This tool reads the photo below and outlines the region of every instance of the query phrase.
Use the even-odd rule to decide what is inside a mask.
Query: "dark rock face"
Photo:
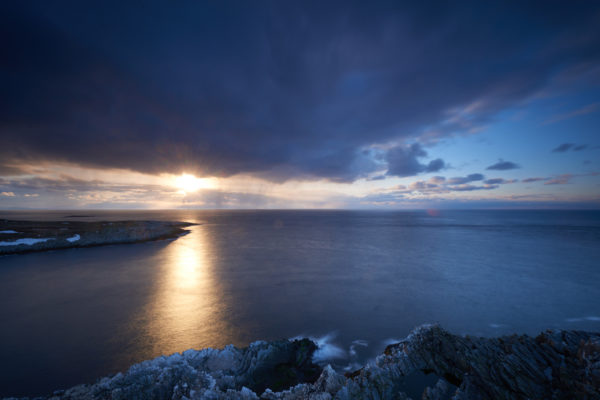
[[[546,331],[535,338],[515,335],[489,339],[485,338],[463,337],[452,335],[437,326],[418,329],[404,341],[388,347],[382,360],[384,365],[412,366],[407,369],[417,368],[431,371],[451,384],[458,386],[455,399],[478,399],[482,398],[501,399],[525,399],[576,398],[585,399],[600,398],[600,334],[577,331]],[[406,368],[400,368],[399,372],[403,373]]]
[[[409,381],[424,372],[437,377],[435,383],[421,389],[421,399],[600,399],[600,334],[575,331],[548,331],[535,338],[515,335],[489,339],[453,335],[436,326],[423,326],[414,330],[405,340],[387,347],[384,353],[358,371],[343,376],[327,365],[322,369],[312,363],[311,357],[316,348],[315,344],[306,339],[298,341],[257,342],[244,349],[229,346],[221,350],[207,349],[199,351],[191,350],[134,365],[128,372],[103,379],[92,385],[82,385],[56,393],[49,398],[58,400],[87,399],[312,399],[409,399],[406,391]]]
[[[300,383],[312,383],[316,381],[321,373],[321,368],[312,362],[312,355],[317,348],[313,342],[307,339],[304,339],[291,342],[277,342],[271,344],[271,349],[267,356],[251,371],[247,373],[247,379],[240,383],[244,386],[259,394],[263,393],[267,389],[271,389],[275,391],[279,391],[287,389]]]
[[[193,225],[189,223],[162,221],[125,221],[103,222],[61,221],[43,221],[37,222],[25,221],[0,220],[0,255],[67,248],[96,246],[100,245],[133,243],[161,239],[175,238],[188,232],[183,228]]]

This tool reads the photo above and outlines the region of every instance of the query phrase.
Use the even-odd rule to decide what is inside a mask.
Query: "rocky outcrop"
[[[436,387],[427,389],[423,397],[429,399],[445,398],[450,395],[455,399],[587,399],[600,398],[600,334],[577,331],[548,331],[535,337],[513,335],[497,338],[464,337],[453,335],[436,326],[425,326],[417,329],[403,341],[387,347],[383,355],[377,358],[376,362],[352,374],[349,386],[352,393],[372,394],[392,398],[396,395],[395,377],[404,377],[417,370],[435,374],[440,378]],[[372,378],[384,375],[384,379]],[[374,380],[383,382],[374,385]]]
[[[322,368],[310,361],[317,345],[306,339],[293,341],[257,342],[244,349],[229,346],[221,350],[208,349],[197,351],[193,350],[137,364],[125,373],[102,379],[92,385],[80,385],[65,391],[60,391],[49,397],[54,400],[95,399],[316,399],[408,399],[407,388],[414,377],[425,373],[436,377],[435,384],[421,387],[419,397],[427,399],[600,399],[600,334],[575,331],[548,331],[534,338],[516,335],[490,339],[452,335],[437,326],[422,326],[413,331],[405,340],[387,347],[384,353],[357,371],[342,376],[328,365]]]
[[[184,228],[195,224],[180,222],[158,221],[125,221],[103,222],[61,221],[50,222],[46,221],[22,221],[0,220],[0,255],[69,248],[76,247],[86,247],[113,244],[120,244],[141,242],[162,239],[175,238],[188,232]]]

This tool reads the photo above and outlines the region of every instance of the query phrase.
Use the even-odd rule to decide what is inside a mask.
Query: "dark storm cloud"
[[[323,177],[347,182],[377,170],[378,164],[364,149],[373,144],[413,142],[429,127],[428,138],[475,131],[498,111],[519,102],[544,87],[554,75],[573,67],[593,66],[600,54],[598,5],[593,2],[496,3],[476,2],[459,6],[444,4],[407,5],[400,2],[208,2],[161,3],[39,1],[35,2],[3,2],[0,9],[0,86],[0,158],[5,162],[66,161],[88,166],[126,168],[149,173],[186,171],[208,175],[225,176],[245,172],[275,179]],[[423,164],[417,155],[395,149],[382,158],[389,160],[389,176],[439,171],[445,165],[440,158]]]
[[[514,162],[499,160],[498,162],[486,168],[486,170],[507,170],[520,168],[520,166]]]
[[[386,156],[388,167],[387,175],[400,177],[413,176],[423,172],[437,172],[444,168],[445,164],[443,160],[439,159],[435,159],[427,164],[422,164],[418,159],[427,156],[427,152],[418,144],[416,143],[406,147],[401,146],[397,146],[387,151]]]

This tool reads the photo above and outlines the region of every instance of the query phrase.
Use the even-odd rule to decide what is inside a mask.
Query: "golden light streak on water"
[[[192,233],[170,243],[164,250],[164,263],[161,271],[162,275],[155,297],[148,311],[147,319],[148,323],[147,330],[149,338],[152,342],[154,355],[185,351],[192,346],[197,349],[220,344],[225,345],[224,338],[229,336],[230,329],[225,321],[228,307],[223,300],[220,288],[214,276],[213,254],[207,233],[201,225],[191,227]]]

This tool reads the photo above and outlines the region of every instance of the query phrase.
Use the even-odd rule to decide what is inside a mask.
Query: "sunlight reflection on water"
[[[222,317],[225,306],[219,290],[219,285],[214,276],[210,241],[202,226],[195,226],[192,233],[172,242],[163,250],[165,258],[162,267],[161,279],[157,283],[154,300],[149,306],[147,312],[147,333],[153,345],[153,353],[158,354],[168,354],[185,350],[192,344],[198,348],[219,343],[225,332],[229,331],[226,321]]]

